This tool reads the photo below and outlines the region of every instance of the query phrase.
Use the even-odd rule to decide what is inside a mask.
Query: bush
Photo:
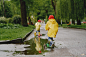
[[[13,19],[12,21],[12,18],[8,18],[9,22],[8,20],[8,23],[12,23]]]
[[[0,23],[0,28],[7,29],[14,29],[22,27],[20,24],[14,24],[10,23],[4,24],[5,23]]]
[[[0,23],[7,23],[7,19],[4,17],[0,17]]]
[[[20,15],[17,15],[13,16],[13,23],[16,24],[20,24],[21,23],[21,19]]]

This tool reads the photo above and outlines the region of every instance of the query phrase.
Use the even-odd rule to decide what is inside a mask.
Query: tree
[[[26,15],[27,17],[26,10],[25,1],[24,0],[20,0],[21,10],[21,24],[24,26],[28,26],[27,21]]]
[[[86,20],[85,16],[86,18],[86,0],[84,0],[84,17]]]
[[[65,6],[67,5],[66,1],[64,0],[51,0],[52,5],[54,10],[56,19],[59,24],[60,24],[60,20],[65,18],[67,14],[66,15],[66,10],[67,10]],[[66,3],[66,4],[65,5],[65,3]],[[59,5],[59,6],[58,7],[58,5]]]
[[[75,25],[75,20],[76,20],[74,12],[74,0],[70,0],[70,6],[69,10],[70,8],[69,18],[71,18],[74,25]]]
[[[31,15],[32,12],[32,15],[36,17],[36,20],[41,19],[45,19],[47,15],[48,16],[52,14],[55,15],[53,8],[51,4],[51,1],[49,0],[36,0],[34,1],[33,0],[25,2],[27,3],[27,9],[28,15],[32,16]],[[29,15],[29,13],[30,13],[30,14]],[[48,18],[47,17],[47,19],[48,19]]]
[[[61,4],[60,0],[58,0],[56,4],[57,5],[56,8],[56,15],[57,21],[60,25],[61,15],[61,5],[59,4]]]
[[[5,16],[5,8],[4,3],[5,5],[4,0],[0,0],[1,4],[0,2],[1,6],[0,4],[1,8],[0,12],[1,10],[0,15],[1,16]]]
[[[8,18],[13,16],[13,13],[11,7],[12,9],[12,5],[10,4],[13,4],[9,1],[4,0],[0,0],[0,16],[4,16],[4,17]]]
[[[81,25],[81,21],[84,17],[84,0],[74,0],[74,11],[75,17],[77,20],[77,25]]]
[[[55,12],[56,15],[56,0],[51,0],[51,3]]]
[[[0,1],[0,16],[3,16],[3,3],[2,5],[3,1],[1,0]]]
[[[11,6],[13,14],[14,15],[21,15],[20,4],[20,0],[12,0],[10,1],[11,3],[12,8]]]
[[[74,24],[75,22],[73,21],[77,20],[77,25],[81,25],[81,19],[82,21],[85,15],[86,10],[85,12],[86,8],[85,10],[86,7],[85,6],[86,1],[84,0],[57,0],[57,4],[56,13],[57,18],[59,18],[63,20],[67,20],[65,21],[72,19]],[[56,0],[52,0],[54,1]]]
[[[69,19],[69,11],[70,13],[69,9],[69,5],[70,5],[68,0],[59,0],[57,1],[56,12],[56,17],[58,18],[58,22],[60,25],[60,20],[63,20],[67,23],[67,19],[68,21]],[[66,21],[65,21],[65,20],[66,20]]]
[[[20,10],[21,12],[21,25],[24,26],[28,26],[27,21],[27,16],[26,9],[26,5],[25,0],[11,0],[11,2],[15,4],[15,5],[12,6],[15,6],[16,5],[16,9],[15,7],[16,11],[14,11],[14,14],[20,14]],[[20,8],[21,6],[21,10]],[[20,6],[19,7],[19,5],[20,5]]]

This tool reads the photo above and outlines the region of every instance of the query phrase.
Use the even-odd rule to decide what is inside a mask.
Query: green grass
[[[73,24],[68,26],[67,24],[63,24],[62,27],[67,28],[67,27],[72,28],[77,28],[86,29],[86,24],[77,25],[75,24],[76,25]],[[59,26],[61,26],[60,24]]]
[[[25,37],[25,35],[35,28],[34,26],[30,25],[28,27],[24,27],[18,24],[17,25],[13,24],[10,25],[12,26],[3,26],[1,23],[0,26],[2,25],[2,28],[0,28],[0,40],[11,40],[19,38],[21,38]]]

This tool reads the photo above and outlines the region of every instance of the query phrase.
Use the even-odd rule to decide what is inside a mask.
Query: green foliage
[[[49,0],[29,0],[31,1],[27,0],[29,1],[25,0],[26,2],[27,7],[27,11],[29,16],[33,15],[38,18],[35,19],[45,19],[47,14],[47,16],[48,16],[52,14],[53,15],[55,15],[53,8],[51,4],[51,1]]]
[[[14,15],[16,15],[14,14],[20,15],[20,11],[21,13],[20,9],[20,5],[19,0],[15,2],[14,0],[11,1],[11,0],[10,1],[6,0],[2,1],[4,0],[1,0],[0,3],[0,16],[6,16],[4,17],[9,18],[10,16],[10,18]],[[4,5],[3,3],[4,1]],[[3,6],[4,6],[4,7],[3,8]]]
[[[3,16],[3,4],[2,6],[3,2],[2,0],[0,2],[0,17]]]
[[[7,23],[7,19],[4,17],[0,17],[0,23]]]
[[[86,21],[86,17],[84,17],[85,22]]]
[[[70,0],[58,0],[57,2],[56,11],[56,15],[57,19],[62,20],[60,19],[65,20],[69,20],[69,15],[71,11],[70,10]]]
[[[12,21],[12,18],[10,18],[0,17],[0,23],[6,23],[4,24],[8,23],[12,23],[13,19]]]
[[[74,0],[74,9],[75,13],[74,11],[75,14],[76,20],[77,18],[81,20],[82,19],[84,18],[84,1],[82,0]]]
[[[81,22],[78,22],[84,19],[83,18],[85,17],[85,13],[86,7],[85,8],[86,1],[84,0],[58,0],[57,3],[57,8],[56,9],[57,11],[56,15],[58,19],[67,20],[68,22],[71,18],[73,21],[77,20],[77,21],[78,26]]]
[[[51,4],[51,1],[49,0],[38,0],[40,1],[36,0],[24,0],[26,4],[26,8],[27,12],[28,15],[26,16],[32,16],[32,15],[36,17],[37,20],[38,18],[41,19],[45,19],[47,15],[48,16],[52,14],[53,15],[55,15],[53,8]],[[8,18],[13,16],[14,15],[20,15],[20,11],[21,13],[20,8],[20,0],[16,1],[18,0],[11,0],[9,1],[5,0],[7,1],[3,0],[5,1],[5,13],[4,11],[3,4],[0,4],[3,6],[1,7],[0,8],[1,8],[0,11],[1,12],[3,12],[1,13],[0,14],[1,14],[0,17],[1,15],[2,17],[4,12],[4,17],[5,16]],[[41,13],[39,15],[36,13]],[[2,0],[2,2],[3,2],[3,1]],[[32,21],[32,20],[31,19],[31,21]]]
[[[24,0],[26,4],[27,16],[32,16],[32,14],[35,18],[36,17],[34,22],[38,19],[45,19],[46,17],[47,15],[47,17],[52,14],[53,16],[54,14],[55,18],[59,19],[59,20],[63,19],[61,20],[67,20],[68,22],[71,18],[74,22],[74,20],[81,20],[79,21],[83,20],[84,17],[86,17],[86,1],[84,0],[56,0],[57,3],[56,4],[56,16],[55,13],[51,3],[51,0]],[[16,1],[18,0],[14,0],[8,1],[4,0],[5,2],[4,6],[5,4],[5,15],[4,16],[8,17],[6,18],[11,17],[16,14],[16,15],[20,15],[20,0]],[[0,5],[0,16],[3,16],[4,11],[3,4],[3,0],[1,0]],[[55,6],[55,2],[54,2],[55,0],[53,0],[54,4]],[[33,21],[32,19],[31,21]]]
[[[20,15],[21,14],[20,7],[20,0],[11,0],[10,2],[12,7],[11,8],[14,15]]]
[[[12,8],[11,4],[13,4],[8,1],[4,1],[5,4],[3,5],[5,6],[4,11],[5,9],[4,16],[7,18],[14,16],[13,15],[12,9],[11,6]]]
[[[8,23],[12,23],[13,21],[13,19],[12,18],[8,18]]]
[[[0,23],[0,28],[7,29],[14,29],[22,27],[22,26],[18,24],[6,23],[8,24],[2,23]]]
[[[21,24],[21,19],[20,15],[14,15],[13,18],[13,23],[16,24]]]

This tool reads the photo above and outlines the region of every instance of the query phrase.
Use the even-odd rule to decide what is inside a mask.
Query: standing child
[[[53,38],[55,38],[58,31],[58,24],[54,18],[54,16],[52,15],[50,15],[46,24],[45,29],[46,30],[48,30],[48,34],[47,32],[49,45],[48,47],[53,47],[51,46],[55,43],[53,43]]]
[[[41,20],[37,20],[39,21],[35,23],[36,31],[34,34],[36,36],[37,31],[38,33],[38,38],[41,38],[40,37],[40,31],[41,23],[40,25]],[[41,39],[39,39],[39,40],[40,40]]]

